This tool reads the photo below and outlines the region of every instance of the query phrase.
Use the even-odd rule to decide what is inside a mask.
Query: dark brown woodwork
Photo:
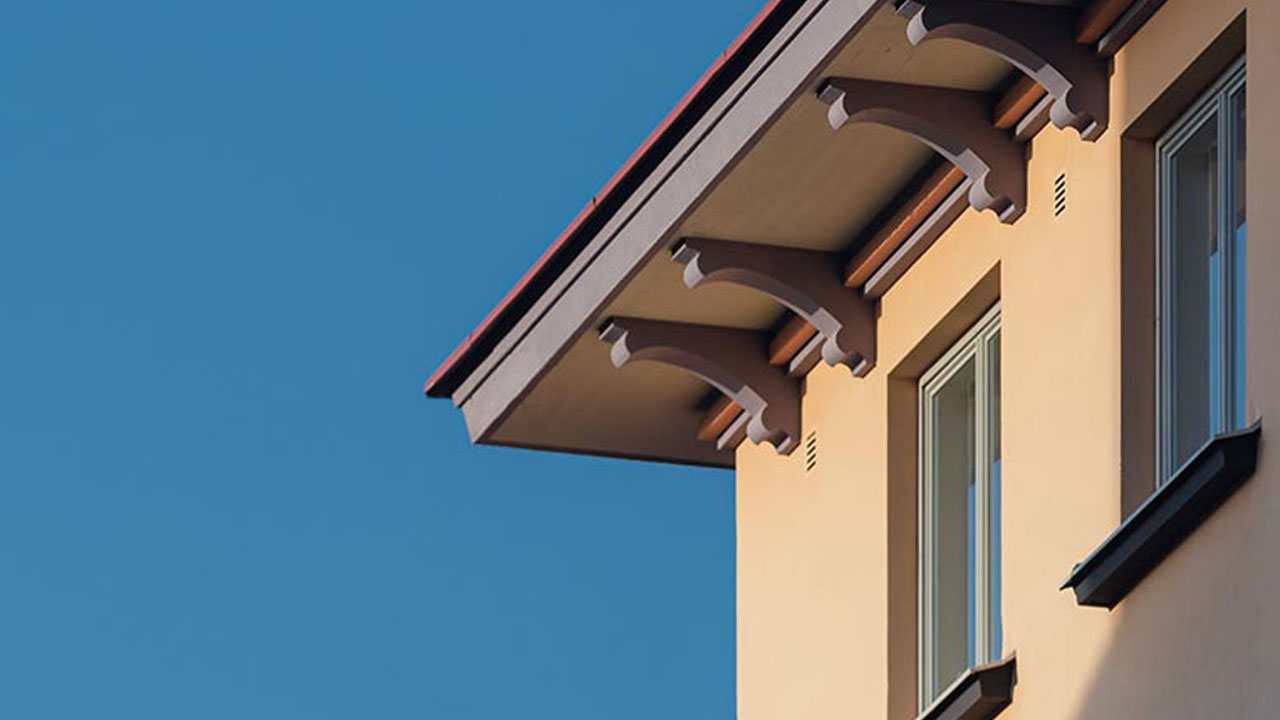
[[[770,344],[769,351],[769,362],[776,366],[786,366],[796,355],[817,333],[817,329],[799,316],[793,316],[791,320],[775,335]]]
[[[787,373],[792,377],[805,377],[818,363],[821,359],[823,340],[821,336],[817,335],[804,345],[787,365]],[[860,376],[857,371],[855,371],[855,376]]]
[[[1036,104],[1046,93],[1045,89],[1032,78],[1023,75],[1011,90],[1002,97],[995,107],[993,123],[998,129],[1005,130],[1013,128]]]
[[[856,293],[851,292],[842,284],[841,259],[837,254],[813,250],[707,238],[684,238],[673,247],[672,258],[684,266],[683,280],[692,289],[711,282],[729,282],[764,293],[803,318],[823,336],[822,359],[830,365],[847,364],[857,377],[865,375],[875,365],[875,309]]]
[[[924,220],[958,187],[965,177],[964,173],[954,165],[945,162],[926,182],[919,192],[914,196],[870,239],[865,243],[846,268],[845,286],[860,287],[897,249]]]
[[[870,277],[862,287],[862,293],[865,298],[875,300],[884,295],[897,281],[965,211],[969,182],[967,178],[949,194],[929,216],[913,230],[900,246]]]
[[[1120,17],[1130,4],[1131,0],[1095,0],[1086,7],[1079,19],[1076,26],[1076,42],[1084,44],[1092,44],[1098,41],[1103,35]]]
[[[1013,129],[1015,138],[1022,142],[1027,142],[1036,135],[1050,122],[1050,115],[1052,107],[1055,101],[1053,97],[1046,94],[1039,99],[1033,106],[1015,125]]]
[[[1096,140],[1107,128],[1110,101],[1107,64],[1088,47],[1075,42],[1076,10],[1065,7],[979,0],[902,0],[897,9],[899,14],[909,19],[907,37],[915,46],[932,37],[962,40],[990,50],[1037,81],[1055,99],[1049,118],[1059,128],[1075,128],[1085,140]]]
[[[1134,0],[1121,16],[1103,35],[1099,40],[1097,46],[1097,54],[1102,57],[1112,57],[1163,4],[1166,0]]]
[[[743,442],[747,439],[747,431],[750,418],[746,412],[742,412],[732,420],[731,424],[719,435],[715,442],[716,451],[734,451]]]
[[[1024,212],[1026,204],[1026,159],[1024,146],[1009,133],[994,127],[991,122],[991,99],[986,93],[964,90],[840,77],[832,77],[819,88],[818,98],[829,106],[828,121],[833,130],[848,124],[862,122],[884,125],[908,133],[935,150],[947,160],[962,169],[968,178],[969,202],[976,211],[992,210],[1002,223],[1012,223]]]
[[[700,442],[711,442],[717,440],[720,436],[742,412],[742,407],[726,396],[720,395],[706,412],[699,426],[697,437]]]
[[[781,455],[789,455],[800,442],[800,409],[799,382],[767,362],[768,334],[753,330],[637,318],[615,317],[610,319],[600,331],[600,338],[611,345],[610,355],[613,365],[619,369],[632,362],[657,362],[684,370],[703,380],[742,407],[748,419],[745,425],[746,436],[756,443],[771,443]]]

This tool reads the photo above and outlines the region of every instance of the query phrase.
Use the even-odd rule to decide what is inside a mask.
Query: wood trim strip
[[[1023,76],[995,105],[993,125],[998,129],[1007,130],[1014,127],[1036,104],[1046,93],[1044,87],[1028,76]]]
[[[1051,96],[1045,95],[1016,123],[1013,129],[1015,138],[1022,142],[1028,142],[1044,128],[1050,122],[1050,112],[1055,99]]]
[[[862,288],[863,296],[870,299],[878,299],[924,254],[945,230],[969,208],[968,195],[970,182],[966,180],[956,187],[926,219],[912,231],[890,258],[877,268]]]
[[[852,288],[861,286],[899,247],[913,232],[965,179],[964,173],[956,166],[946,163],[927,180],[922,188],[870,239],[866,242],[846,268],[845,285]]]
[[[746,412],[738,415],[716,441],[716,450],[720,452],[734,452],[747,438],[747,429],[750,419]]]
[[[698,440],[704,442],[713,442],[723,433],[742,412],[743,408],[726,396],[720,395],[704,415],[697,432]]]
[[[769,351],[769,363],[776,366],[786,366],[791,360],[817,333],[817,329],[798,315],[792,317],[790,321],[775,335],[770,344]]]
[[[1111,57],[1138,31],[1163,4],[1166,0],[1134,0],[1118,21],[1099,39],[1097,47],[1097,54],[1103,57]]]
[[[825,340],[820,336],[815,336],[799,350],[787,365],[788,376],[799,378],[803,377],[822,360],[822,347]]]
[[[1097,42],[1103,35],[1120,17],[1130,4],[1131,0],[1097,0],[1088,5],[1079,18],[1076,28],[1076,42],[1084,44],[1091,44]]]

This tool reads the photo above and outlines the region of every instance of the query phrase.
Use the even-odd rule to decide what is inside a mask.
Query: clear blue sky
[[[727,719],[734,714],[733,489],[729,474],[469,446],[458,411],[419,394],[427,373],[506,291],[758,10],[759,0],[651,0],[645,3],[385,0],[43,0],[5,3],[0,11],[0,716],[24,720],[374,718]]]

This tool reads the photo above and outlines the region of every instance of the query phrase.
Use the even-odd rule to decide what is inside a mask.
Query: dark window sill
[[[1220,435],[1208,443],[1125,521],[1087,558],[1076,566],[1061,588],[1073,588],[1079,605],[1113,608],[1150,572],[1228,498],[1255,471],[1260,433],[1260,424],[1248,429]]]
[[[1016,657],[1010,656],[1004,660],[971,669],[954,682],[931,706],[918,716],[916,720],[989,720],[995,717],[1011,703],[1013,687],[1016,681]]]

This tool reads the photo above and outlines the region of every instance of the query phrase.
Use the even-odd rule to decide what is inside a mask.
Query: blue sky
[[[328,718],[732,718],[734,710],[733,486],[727,473],[468,446],[459,412],[419,394],[425,376],[515,281],[753,16],[758,0],[652,0],[646,3],[233,0],[45,0],[4,4],[0,23],[0,716],[25,719]]]

